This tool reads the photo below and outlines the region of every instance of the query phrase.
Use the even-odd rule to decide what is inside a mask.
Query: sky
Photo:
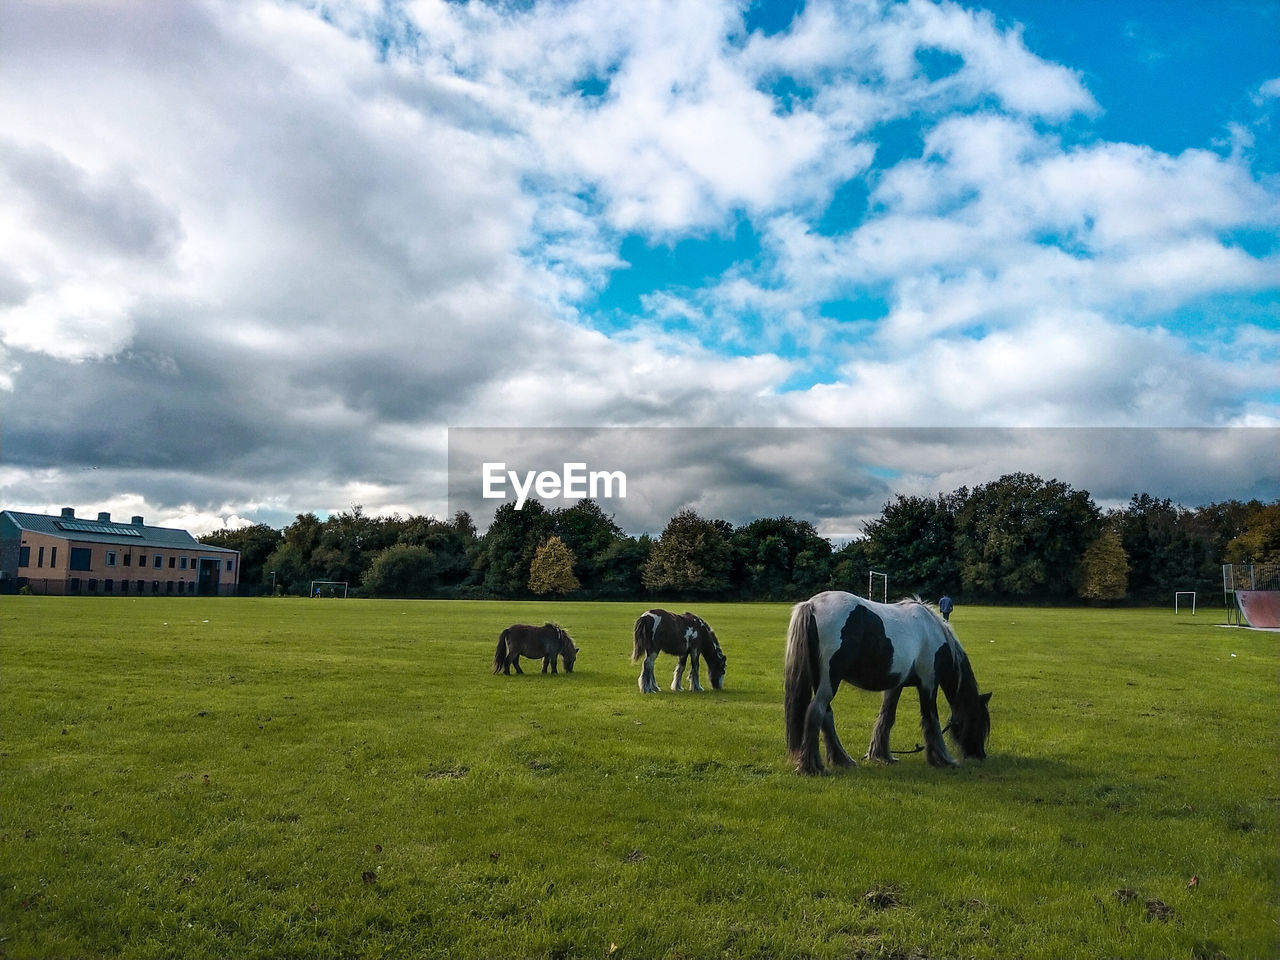
[[[299,513],[446,514],[450,438],[473,428],[582,428],[634,439],[610,449],[680,448],[699,469],[667,471],[659,500],[740,515],[800,515],[841,537],[895,493],[939,493],[1016,470],[1041,470],[1111,502],[1142,491],[1195,503],[1280,493],[1280,46],[1280,1],[1104,0],[970,3],[862,0],[675,0],[523,2],[9,0],[0,7],[0,507],[54,513],[64,506],[203,531],[260,521],[281,528]],[[784,452],[789,469],[738,497],[753,460]],[[1053,457],[1034,454],[1044,438],[1070,438]],[[855,499],[845,483],[851,470],[867,481]]]

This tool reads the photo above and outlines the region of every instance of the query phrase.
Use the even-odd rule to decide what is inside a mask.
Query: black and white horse
[[[557,655],[562,659],[567,673],[572,673],[578,650],[570,636],[559,625],[547,623],[542,626],[519,624],[513,625],[503,630],[498,640],[493,662],[493,674],[502,673],[510,675],[512,665],[518,674],[523,674],[519,661],[520,656],[543,659],[542,673],[546,673],[549,667],[552,674],[557,673]]]
[[[983,759],[990,726],[988,704],[991,694],[980,694],[972,666],[950,627],[934,610],[915,599],[884,605],[836,590],[822,593],[794,606],[788,632],[784,673],[784,706],[787,748],[801,773],[816,774],[824,770],[818,749],[819,732],[825,741],[827,761],[834,766],[855,765],[836,734],[831,702],[843,680],[884,695],[865,759],[893,762],[888,739],[903,688],[910,685],[918,688],[926,756],[933,766],[954,766],[957,762],[948,751],[939,722],[936,698],[941,689],[952,708],[947,730],[964,757]]]
[[[706,622],[692,613],[677,615],[661,609],[650,609],[635,621],[632,663],[643,659],[643,667],[638,682],[641,693],[659,692],[659,687],[654,675],[654,662],[659,652],[665,652],[678,658],[671,686],[672,691],[682,690],[682,680],[686,662],[691,660],[691,690],[703,692],[699,679],[699,657],[706,657],[712,688],[722,689],[727,661],[714,632]]]

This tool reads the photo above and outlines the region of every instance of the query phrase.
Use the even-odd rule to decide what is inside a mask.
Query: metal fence
[[[1228,564],[1223,564],[1223,587],[1228,623],[1241,624],[1242,619],[1235,595],[1237,591],[1280,591],[1280,564],[1272,563],[1248,564]]]

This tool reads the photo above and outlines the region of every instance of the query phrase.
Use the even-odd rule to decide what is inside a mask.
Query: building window
[[[126,553],[123,558],[123,566],[131,566],[131,554]]]
[[[98,582],[96,578],[88,578],[88,592],[93,593],[97,592]]]
[[[70,558],[69,569],[77,571],[87,571],[92,569],[92,554],[90,548],[72,547],[70,550]]]
[[[20,546],[18,567],[30,567],[30,546]]]
[[[154,555],[153,560],[153,566],[156,570],[162,568],[163,564],[163,559],[162,555]]]
[[[81,589],[81,580],[77,577],[70,578],[70,591],[73,593],[79,593]]]
[[[141,595],[145,589],[145,580],[136,580],[136,592]]]
[[[56,566],[57,560],[57,545],[51,547],[50,562],[50,567]]]
[[[233,560],[226,560],[226,569],[229,573],[233,568]]]
[[[152,580],[152,593],[157,595],[160,591],[160,581],[156,580]]]
[[[184,556],[180,558],[179,568],[183,570],[188,569],[188,558]]]
[[[112,578],[108,578],[103,580],[103,588],[105,593],[112,593],[114,590],[114,582]]]
[[[45,549],[43,545],[38,548],[37,561],[37,567],[39,568],[44,566],[44,555]]]
[[[176,560],[177,560],[176,556],[169,556],[169,568],[172,569],[176,568]]]
[[[129,591],[129,587],[130,581],[126,579],[122,579],[120,583],[121,591],[119,591],[123,594],[127,594]]]
[[[106,566],[111,567],[116,566],[117,554],[115,551],[107,551],[106,556]]]

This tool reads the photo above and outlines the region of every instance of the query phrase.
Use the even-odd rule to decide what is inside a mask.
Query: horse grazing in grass
[[[687,660],[691,660],[691,690],[704,692],[699,680],[699,657],[706,657],[712,688],[722,689],[727,661],[714,632],[704,620],[688,612],[678,615],[659,609],[647,610],[635,623],[632,662],[644,661],[638,682],[641,693],[659,692],[659,687],[654,676],[654,661],[660,651],[679,657],[670,689],[677,691],[682,689],[682,680]]]
[[[818,749],[819,731],[825,741],[827,760],[833,766],[855,766],[836,734],[831,702],[843,680],[865,689],[883,692],[882,704],[865,759],[894,762],[888,738],[904,686],[918,688],[926,756],[931,765],[944,767],[958,764],[948,751],[939,722],[936,697],[941,688],[953,711],[946,729],[964,757],[983,759],[990,726],[988,704],[991,694],[980,694],[972,666],[950,627],[936,612],[916,599],[881,605],[841,591],[824,592],[794,606],[788,632],[784,672],[784,706],[787,748],[801,773],[814,774],[824,772]]]
[[[513,625],[503,630],[499,638],[493,659],[493,674],[503,673],[509,676],[513,665],[517,674],[523,674],[519,661],[520,656],[543,659],[542,673],[546,673],[549,667],[552,674],[557,674],[557,655],[563,660],[566,673],[572,673],[575,660],[579,651],[570,636],[557,624],[547,623],[542,626],[519,624]]]

